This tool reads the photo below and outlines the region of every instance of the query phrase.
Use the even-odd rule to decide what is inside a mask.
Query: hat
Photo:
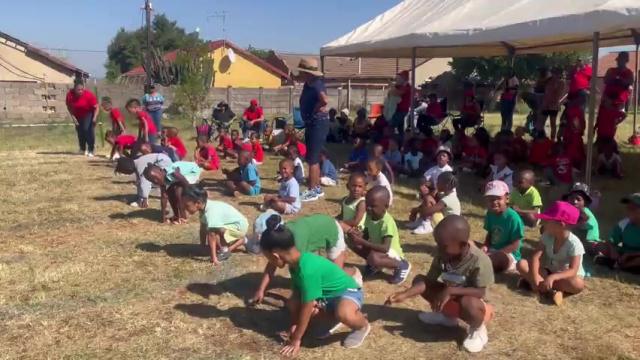
[[[498,180],[493,180],[495,181],[490,181],[485,187],[485,191],[484,196],[498,196],[500,197],[510,193],[509,187],[508,186],[504,181]]]
[[[348,117],[350,114],[350,110],[347,108],[345,108],[340,111],[343,115]]]
[[[546,209],[543,213],[535,215],[537,219],[555,221],[562,222],[569,225],[574,225],[578,222],[580,215],[580,211],[574,206],[566,202],[562,201],[555,201],[553,205]]]
[[[304,72],[317,76],[322,76],[323,74],[319,69],[318,61],[316,59],[310,58],[302,58],[299,63],[297,69],[300,72]]]
[[[255,99],[251,99],[250,101],[250,105],[253,106],[258,106],[258,101]]]
[[[589,187],[587,184],[581,183],[579,183],[579,182],[574,184],[568,193],[562,196],[562,201],[567,201],[569,197],[572,193],[577,193],[581,195],[581,196],[585,201],[588,207],[592,202],[592,198],[590,195]]]
[[[450,160],[453,159],[453,155],[451,151],[448,147],[443,145],[443,146],[438,147],[436,153],[436,157],[439,153],[443,152],[447,153],[449,157]]]
[[[640,207],[640,193],[635,193],[628,195],[623,198],[622,201],[623,204],[632,204]]]

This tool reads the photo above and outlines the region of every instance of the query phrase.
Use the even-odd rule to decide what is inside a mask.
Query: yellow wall
[[[239,88],[278,88],[282,85],[280,77],[268,71],[246,59],[240,54],[236,53],[235,62],[230,63],[226,57],[227,51],[221,47],[213,52],[215,77],[214,87],[225,88],[229,86]]]
[[[40,82],[44,81],[50,83],[73,83],[73,77],[48,66],[47,65],[26,55],[25,49],[6,40],[0,37],[0,66],[0,81],[13,81]],[[39,78],[35,80],[29,76],[25,75],[24,72]],[[7,67],[10,71],[3,67]]]

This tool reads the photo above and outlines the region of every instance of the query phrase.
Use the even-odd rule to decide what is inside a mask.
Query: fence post
[[[261,107],[266,108],[265,104],[263,104],[263,87],[259,87],[259,91],[258,100]]]
[[[290,86],[289,89],[289,114],[293,114],[293,96],[294,86]]]
[[[351,79],[348,79],[347,96],[347,107],[350,111],[351,99]]]
[[[231,107],[231,100],[230,102],[231,96],[231,86],[228,86],[226,90],[226,100],[227,104]]]
[[[339,112],[342,108],[342,88],[341,86],[336,90],[338,90],[338,94],[337,109]]]
[[[364,88],[364,92],[363,101],[364,102],[363,107],[369,111],[368,108],[368,87],[365,86]]]

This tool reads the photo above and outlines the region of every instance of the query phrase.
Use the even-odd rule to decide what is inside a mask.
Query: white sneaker
[[[469,329],[469,333],[467,338],[463,341],[463,346],[468,352],[472,353],[476,353],[481,351],[488,342],[488,336],[486,327],[483,323],[479,328],[475,329]]]
[[[420,226],[422,222],[422,220],[420,219],[416,219],[415,221],[411,222],[408,223],[407,226],[408,229],[413,230]]]
[[[112,159],[114,161],[118,160],[120,157],[121,157],[119,153],[115,153]]]
[[[94,157],[94,154],[91,152],[90,151],[87,155],[87,157],[92,158]]]
[[[129,205],[132,207],[133,207],[137,208],[141,206],[139,204],[136,200],[135,202],[131,202]]]
[[[426,324],[431,325],[438,325],[448,327],[455,327],[459,324],[457,319],[448,317],[440,312],[421,312],[418,316],[419,320]]]
[[[84,150],[84,155],[86,156],[90,155],[89,154],[88,150]]]
[[[422,235],[431,234],[433,231],[433,229],[430,221],[426,220],[428,221],[421,221],[420,225],[413,230],[412,233],[418,235]]]

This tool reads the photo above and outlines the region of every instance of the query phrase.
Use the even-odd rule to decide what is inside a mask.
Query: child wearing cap
[[[516,211],[508,206],[509,190],[507,184],[499,180],[488,182],[485,189],[485,197],[487,201],[488,210],[484,222],[484,228],[487,232],[483,250],[488,253],[493,265],[494,271],[497,273],[516,270],[516,264],[521,258],[520,252],[524,235],[524,224],[521,218]]]
[[[510,194],[509,205],[516,211],[523,221],[524,224],[529,227],[536,227],[539,222],[535,215],[539,213],[542,206],[542,199],[538,191],[535,187],[535,173],[531,170],[522,170],[516,175],[515,190]]]
[[[596,255],[598,246],[601,241],[599,231],[599,226],[598,221],[589,207],[593,201],[589,191],[589,187],[585,184],[581,183],[575,183],[569,192],[562,197],[562,200],[571,204],[577,208],[580,212],[580,217],[573,231],[582,242],[588,255]]]
[[[579,294],[585,287],[584,280],[585,272],[582,265],[582,258],[585,252],[584,248],[580,240],[570,230],[578,221],[580,213],[578,209],[567,202],[557,201],[541,214],[536,216],[544,222],[544,232],[538,246],[529,260],[521,260],[518,264],[517,268],[522,278],[518,283],[518,287],[528,287],[537,293],[551,298],[556,305],[562,305],[564,293],[571,294]]]
[[[594,258],[594,262],[608,265],[636,273],[640,272],[640,193],[634,193],[622,199],[622,203],[626,205],[626,210],[627,216],[616,225],[609,236],[609,241],[601,246],[601,253]]]
[[[425,178],[432,181],[437,184],[438,179],[439,175],[445,172],[453,172],[453,168],[449,164],[453,157],[451,150],[447,147],[441,145],[436,152],[436,160],[437,164],[429,169],[423,174]]]

